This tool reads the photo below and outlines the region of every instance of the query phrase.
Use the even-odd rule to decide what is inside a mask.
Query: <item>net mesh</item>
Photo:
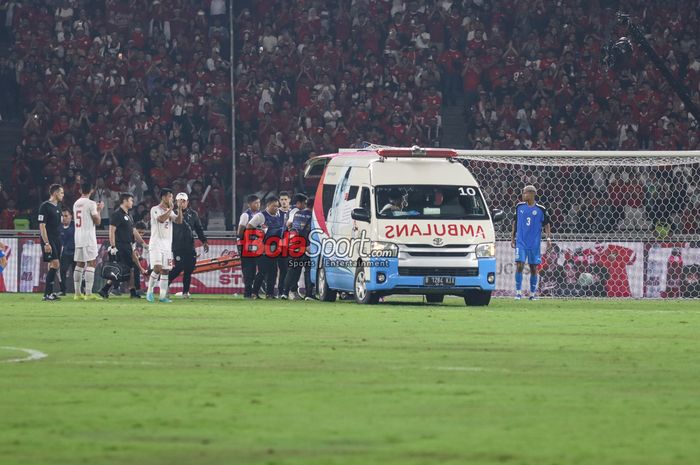
[[[550,215],[554,240],[550,248],[543,241],[538,294],[546,296],[574,297],[700,298],[700,152],[566,152],[509,152],[459,151],[460,159],[479,182],[490,207],[504,210],[507,220],[497,224],[498,286],[500,295],[513,295],[515,288],[514,252],[510,243],[512,220],[524,186],[530,184],[538,188],[538,202],[546,207]],[[527,290],[530,281],[526,266],[523,289]]]

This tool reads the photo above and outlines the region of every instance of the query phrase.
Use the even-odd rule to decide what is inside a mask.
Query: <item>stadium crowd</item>
[[[81,180],[87,177],[97,183],[95,200],[104,202],[103,227],[116,207],[120,192],[131,192],[137,201],[133,212],[137,220],[148,220],[148,211],[164,186],[189,193],[193,208],[198,211],[205,224],[210,213],[227,211],[224,186],[230,185],[231,158],[229,109],[230,105],[229,62],[222,58],[229,56],[228,18],[224,1],[199,2],[180,0],[127,1],[40,0],[31,2],[3,1],[5,33],[12,38],[9,56],[0,62],[2,77],[15,77],[13,92],[3,92],[3,106],[6,119],[18,113],[23,118],[22,141],[17,145],[9,184],[4,189],[2,227],[11,226],[13,213],[34,209],[46,195],[46,186],[55,182],[67,186],[65,203],[70,204],[78,197]]]
[[[614,29],[614,9],[607,2],[575,0],[323,1],[239,0],[234,24],[236,149],[230,147],[229,37],[227,7],[225,0],[38,0],[3,2],[4,34],[11,37],[10,55],[0,61],[0,76],[11,90],[2,93],[5,118],[15,112],[23,117],[23,140],[17,145],[10,184],[2,190],[0,228],[11,226],[12,215],[37,207],[51,181],[77,187],[84,176],[97,177],[98,198],[107,204],[103,215],[107,219],[120,190],[134,193],[136,220],[143,219],[164,185],[187,192],[205,224],[209,212],[225,212],[231,155],[236,152],[238,198],[255,191],[261,198],[279,191],[304,191],[301,169],[309,156],[368,141],[390,145],[438,145],[441,137],[441,108],[463,104],[468,146],[479,149],[697,149],[697,125],[652,64],[636,52],[631,71],[613,73],[600,67],[600,47]],[[649,40],[699,103],[700,59],[697,41],[698,5],[691,1],[672,2],[629,0],[616,2],[614,7],[634,13],[649,33]],[[699,208],[693,176],[678,176],[659,183],[684,182],[685,199],[673,214],[688,216]],[[604,184],[597,192],[614,189],[616,173],[597,173]],[[644,194],[641,203],[649,210],[652,195]],[[562,219],[574,207],[574,199],[562,209]],[[74,200],[78,190],[69,188],[65,196]],[[630,170],[634,183],[644,181]]]

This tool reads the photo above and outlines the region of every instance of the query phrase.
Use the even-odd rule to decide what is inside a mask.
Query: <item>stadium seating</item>
[[[229,57],[227,19],[220,15],[220,1],[204,2],[185,0],[108,0],[101,2],[82,0],[40,0],[31,2],[5,2],[4,20],[11,37],[10,56],[1,66],[16,72],[22,116],[22,140],[18,142],[7,190],[23,214],[36,208],[48,183],[61,181],[66,187],[66,203],[77,198],[77,184],[81,177],[99,178],[104,187],[100,194],[110,208],[114,207],[114,192],[130,190],[138,199],[151,201],[159,188],[166,186],[189,190],[195,206],[203,192],[190,190],[197,180],[209,186],[217,182],[231,184],[221,167],[230,165],[232,153],[225,141],[230,141],[230,124],[226,117],[230,103],[228,62],[220,57]],[[211,195],[205,209],[202,205],[200,213],[203,218],[223,213],[226,207]]]
[[[13,4],[6,14],[12,39],[9,59],[1,64],[16,71],[23,117],[23,140],[18,144],[9,191],[21,210],[34,208],[44,194],[39,187],[56,180],[72,186],[80,175],[101,176],[110,191],[137,191],[140,199],[166,185],[229,185],[228,167],[233,153],[237,156],[239,193],[301,189],[301,169],[308,156],[367,141],[394,145],[437,145],[443,136],[441,114],[459,104],[463,112],[465,146],[480,149],[698,149],[697,126],[651,63],[636,53],[633,72],[612,73],[601,68],[598,55],[615,13],[596,2],[535,0],[491,2],[410,1],[296,2],[269,0],[238,1],[235,22],[235,101],[237,148],[230,149],[230,115],[228,18],[220,1],[168,0],[108,0],[104,2],[38,0]],[[650,33],[653,44],[699,102],[700,58],[697,48],[698,19],[694,1],[650,2],[631,0],[624,3]],[[224,188],[199,205],[211,216],[227,210]],[[625,228],[645,222],[640,218],[620,225]]]

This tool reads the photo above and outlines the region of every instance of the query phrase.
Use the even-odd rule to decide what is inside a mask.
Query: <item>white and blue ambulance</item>
[[[496,267],[494,221],[503,220],[503,212],[490,211],[472,174],[458,159],[455,150],[412,148],[342,149],[339,153],[315,157],[309,161],[305,173],[308,179],[318,178],[318,184],[314,203],[309,250],[311,258],[311,280],[316,283],[320,300],[335,301],[338,292],[352,293],[357,302],[363,304],[376,303],[383,296],[394,294],[425,295],[428,302],[439,303],[448,295],[463,296],[467,305],[487,306],[495,289]]]

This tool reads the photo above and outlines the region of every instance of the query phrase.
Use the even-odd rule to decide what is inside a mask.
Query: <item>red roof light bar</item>
[[[395,157],[418,158],[453,158],[457,156],[457,152],[455,150],[445,149],[425,149],[417,147],[410,148],[394,148],[378,149],[377,154],[382,157]]]

